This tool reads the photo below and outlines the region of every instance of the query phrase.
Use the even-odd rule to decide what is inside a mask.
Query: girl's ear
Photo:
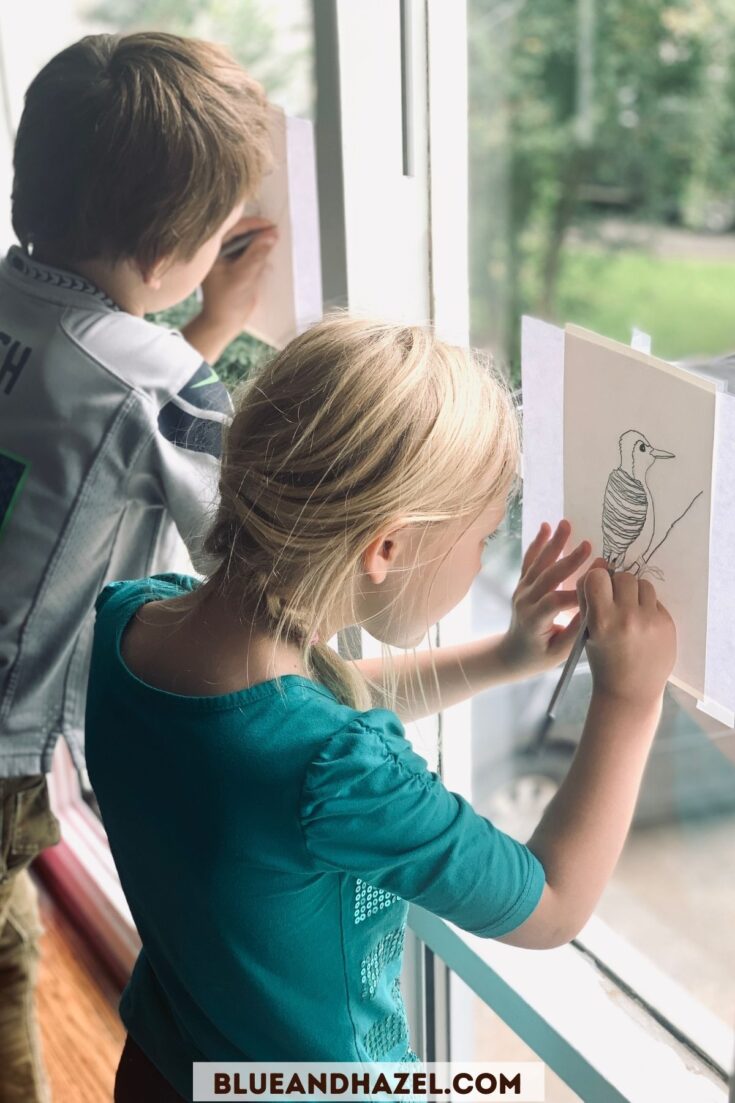
[[[362,562],[367,576],[378,586],[383,582],[391,565],[393,541],[383,533],[373,540],[365,549],[362,555]]]
[[[389,569],[393,566],[397,552],[397,545],[392,533],[382,533],[373,540],[364,551],[362,559],[364,569],[369,578],[376,584],[380,584],[384,581]]]

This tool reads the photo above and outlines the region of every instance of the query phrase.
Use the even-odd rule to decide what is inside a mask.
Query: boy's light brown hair
[[[159,32],[89,35],[54,56],[29,85],[15,143],[12,222],[19,241],[27,252],[40,250],[61,266],[89,258],[134,259],[146,270],[164,255],[188,261],[229,215],[238,202],[253,195],[271,164],[266,97],[260,85],[244,71],[227,49],[215,43]]]

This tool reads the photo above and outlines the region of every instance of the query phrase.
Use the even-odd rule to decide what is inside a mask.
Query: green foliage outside
[[[572,321],[617,340],[630,342],[632,322],[653,336],[653,352],[668,360],[693,355],[717,354],[735,348],[735,262],[653,257],[640,252],[622,251],[618,253],[590,252],[568,249],[565,253],[564,264],[557,291],[556,307],[559,319]]]
[[[569,244],[570,229],[581,226],[592,239],[604,216],[706,233],[730,230],[735,222],[735,0],[469,0],[472,318],[473,343],[492,347],[518,371],[519,317],[524,312],[562,322],[570,319],[628,340],[632,323],[653,328],[654,348],[680,354],[735,345],[735,326],[727,326],[723,285],[735,288],[730,264],[659,259],[638,247],[639,256],[605,255],[601,234],[598,253],[581,256]]]

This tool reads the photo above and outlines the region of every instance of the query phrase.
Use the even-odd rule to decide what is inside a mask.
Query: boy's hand
[[[593,696],[614,702],[618,708],[622,705],[647,708],[659,702],[676,660],[677,648],[676,629],[670,614],[657,598],[654,587],[650,582],[627,571],[610,574],[606,571],[590,570],[577,584],[581,616],[587,613],[589,634],[586,649],[593,680]]]
[[[584,539],[570,554],[558,559],[570,535],[571,526],[568,520],[562,519],[550,539],[551,528],[545,521],[525,552],[519,582],[513,594],[511,623],[500,645],[500,654],[511,672],[530,675],[553,667],[569,655],[580,626],[581,616],[579,610],[566,627],[554,624],[554,619],[560,611],[579,606],[577,589],[556,589],[560,584],[580,568],[591,552],[591,543]],[[598,559],[595,564],[604,565],[604,559]]]
[[[243,329],[257,302],[260,277],[271,250],[278,238],[278,228],[266,219],[249,216],[240,219],[222,240],[224,244],[249,230],[263,228],[240,256],[217,258],[201,286],[203,299],[202,316],[213,329],[217,329],[227,340],[233,340]]]

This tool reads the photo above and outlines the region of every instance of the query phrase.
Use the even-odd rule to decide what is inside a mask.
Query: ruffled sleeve
[[[546,881],[543,867],[532,851],[479,815],[462,795],[448,789],[422,756],[414,751],[395,712],[371,708],[329,737],[305,770],[299,811],[304,844],[317,870],[348,872],[422,907],[479,936],[496,937],[515,929],[532,913],[539,901]]]

